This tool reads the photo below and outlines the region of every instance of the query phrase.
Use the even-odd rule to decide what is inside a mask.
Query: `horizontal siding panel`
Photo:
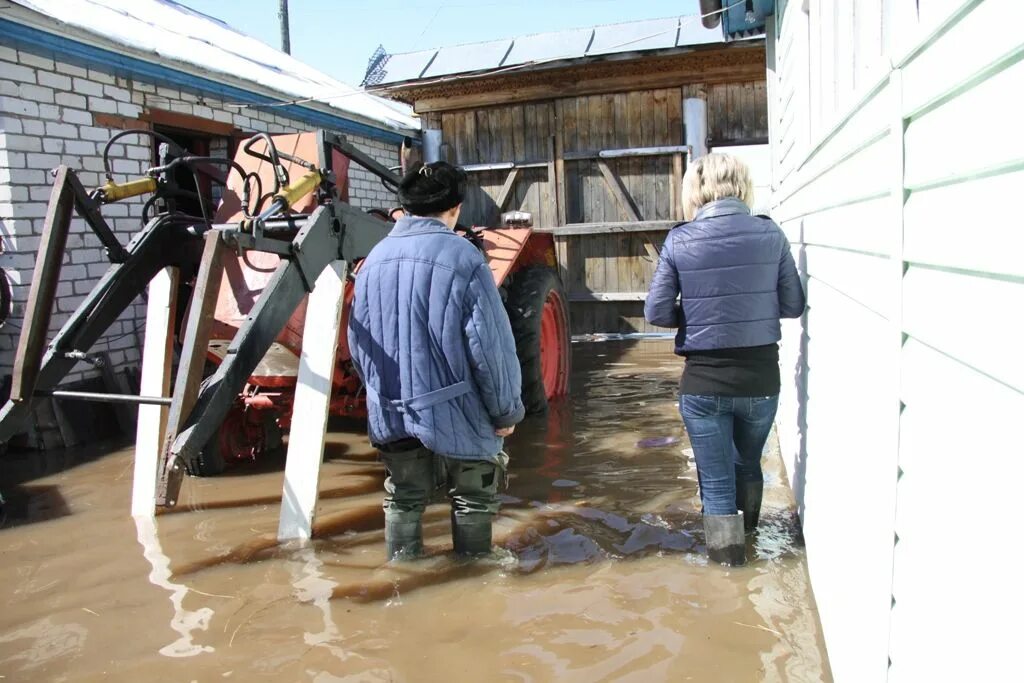
[[[906,168],[905,175],[907,187],[912,187],[980,172],[1008,163],[1024,163],[1024,136],[1018,134],[1021,122],[1021,108],[1010,103],[1024,87],[1024,62],[1019,62],[962,95],[914,120],[907,127],[905,141]]]
[[[879,132],[886,131],[890,125],[891,111],[889,91],[884,87],[871,97],[836,131],[834,136],[816,154],[810,168],[823,168],[833,165],[840,159],[859,147],[866,141],[876,136]]]
[[[1020,457],[1018,425],[1024,410],[1024,396],[999,384],[912,339],[903,348],[903,399],[907,405],[901,421],[900,466],[904,473],[897,486],[896,543],[894,560],[890,682],[899,683],[948,680],[1006,681],[1008,654],[1019,648],[1014,628],[999,627],[1020,610],[1007,604],[1007,586],[1016,582],[1016,570],[1009,557],[1014,542],[1005,535],[1018,515],[1020,482],[1024,479],[1024,460]],[[983,491],[973,490],[966,469],[987,473]],[[966,656],[939,656],[935,653],[970,653]],[[975,624],[979,628],[961,628],[965,624]]]
[[[813,183],[820,176],[834,167],[843,159],[874,140],[870,147],[878,145],[885,146],[888,136],[877,139],[888,131],[891,108],[888,88],[882,87],[879,91],[865,101],[860,109],[820,148],[805,163],[798,174],[792,176],[780,187],[779,196],[785,202],[808,190],[808,183]],[[884,165],[871,170],[869,177],[884,184],[891,183],[884,171],[892,165]],[[850,187],[856,187],[865,181],[864,177],[851,177],[848,181]],[[854,160],[859,154],[839,164],[840,168]]]
[[[911,193],[905,205],[904,252],[907,261],[1024,277],[1024,214],[1008,209],[1009,198],[1018,196],[1024,186],[1024,171],[1012,173]]]
[[[895,378],[896,347],[890,325],[838,293],[813,281],[809,284],[806,419],[795,426],[805,432],[806,456],[795,461],[790,481],[807,482],[806,490],[797,491],[804,499],[803,519],[812,584],[828,645],[831,668],[848,681],[885,681],[892,559],[893,515],[896,481],[895,431],[898,399]],[[851,559],[856,556],[856,566],[851,580]],[[855,481],[870,482],[870,487],[855,485]]]
[[[897,303],[892,295],[894,277],[890,260],[886,258],[824,247],[806,246],[807,272],[811,278],[835,290],[881,318],[890,319]]]
[[[889,191],[893,183],[890,175],[882,170],[890,167],[885,164],[891,157],[891,151],[884,138],[851,156],[841,164],[822,174],[789,199],[780,214],[780,220],[788,220],[793,217],[804,216],[826,208],[865,199]]]
[[[886,255],[891,255],[895,240],[893,235],[894,223],[890,218],[893,214],[893,206],[889,197],[885,197],[814,213],[803,218],[803,240],[809,244],[834,247]]]
[[[905,275],[903,285],[903,320],[905,332],[928,345],[1019,390],[1024,392],[1024,358],[1021,354],[1020,332],[1024,327],[1024,283],[942,271],[911,265]]]
[[[779,221],[778,224],[786,236],[794,250],[794,258],[797,258],[796,247],[803,242],[803,217],[786,221]]]
[[[946,92],[950,87],[965,81],[981,68],[996,61],[1008,53],[1020,48],[1022,44],[1021,33],[1015,30],[993,30],[994,26],[1024,26],[1024,4],[1018,0],[986,0],[904,67],[904,111],[909,114]],[[965,59],[964,45],[970,45],[970,59]],[[936,78],[935,74],[942,74],[942,78]]]
[[[891,53],[893,63],[900,64],[904,62],[909,54],[918,48],[925,40],[957,11],[976,0],[929,0],[925,2],[890,2],[894,27],[892,32],[893,46]]]

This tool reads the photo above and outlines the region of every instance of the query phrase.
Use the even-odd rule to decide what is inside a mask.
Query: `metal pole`
[[[36,391],[35,396],[46,396],[59,399],[91,401],[95,402],[169,406],[172,402],[172,398],[166,397],[139,395],[108,394],[100,393],[58,390],[51,391]]]
[[[279,19],[280,23],[282,52],[290,55],[290,36],[289,27],[288,0],[279,0]]]

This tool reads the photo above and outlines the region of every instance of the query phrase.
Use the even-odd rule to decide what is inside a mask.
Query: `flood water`
[[[321,477],[315,541],[304,547],[279,546],[275,541],[283,476],[282,458],[237,467],[219,478],[186,480],[178,510],[146,522],[130,518],[131,450],[9,458],[0,465],[7,505],[0,535],[0,583],[5,601],[0,615],[0,679],[6,681],[395,681],[416,682],[497,681],[831,681],[790,495],[772,438],[766,453],[766,488],[762,527],[748,551],[750,565],[735,569],[711,566],[704,560],[696,472],[675,403],[680,364],[665,341],[575,343],[572,397],[545,417],[522,424],[506,446],[513,460],[502,512],[495,525],[495,558],[471,564],[451,558],[447,504],[433,505],[425,515],[426,560],[389,567],[384,559],[381,467],[357,425],[332,431]]]

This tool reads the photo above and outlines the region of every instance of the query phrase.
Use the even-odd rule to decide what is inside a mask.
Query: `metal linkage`
[[[374,245],[386,236],[391,226],[337,199],[329,154],[334,147],[384,180],[397,185],[398,178],[387,169],[336,135],[324,132],[319,135],[319,167],[302,164],[309,171],[293,183],[278,189],[268,210],[241,225],[218,225],[213,228],[227,246],[275,253],[283,259],[229,346],[223,360],[213,375],[204,380],[196,393],[183,387],[194,386],[199,373],[194,364],[202,362],[209,340],[209,328],[199,329],[199,322],[190,321],[182,351],[168,431],[157,490],[157,505],[175,506],[185,472],[199,474],[202,449],[213,438],[252,373],[325,268],[334,260],[352,261],[366,256]],[[307,216],[289,216],[284,212],[301,198],[319,189],[322,204]],[[194,295],[193,306],[211,296],[203,290],[203,273],[214,267],[211,260],[218,258],[214,248],[207,248],[200,266],[199,286]],[[270,142],[263,160],[285,158]],[[290,242],[271,236],[296,230]]]

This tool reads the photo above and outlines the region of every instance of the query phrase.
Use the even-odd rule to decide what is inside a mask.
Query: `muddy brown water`
[[[446,681],[831,681],[790,493],[773,442],[766,451],[766,494],[762,528],[749,549],[754,561],[739,570],[708,565],[704,558],[695,469],[674,396],[681,366],[665,341],[574,344],[573,396],[544,417],[523,423],[506,446],[512,457],[510,482],[495,529],[496,555],[485,562],[461,563],[451,557],[446,504],[433,505],[424,519],[428,558],[394,567],[384,563],[381,501],[382,471],[358,426],[332,430],[322,472],[314,543],[301,547],[275,543],[283,470],[280,458],[234,468],[224,477],[186,480],[179,510],[147,522],[130,519],[131,449],[6,458],[0,471],[8,502],[0,535],[0,578],[4,599],[0,620],[0,679],[6,681]]]

